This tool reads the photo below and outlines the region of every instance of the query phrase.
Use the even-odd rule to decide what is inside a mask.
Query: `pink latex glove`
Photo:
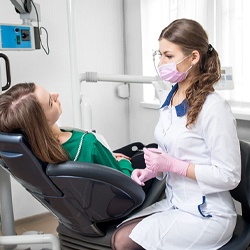
[[[150,180],[151,179],[156,177],[157,175],[157,173],[155,173],[151,170],[146,168],[144,169],[135,169],[132,173],[131,178],[137,183],[142,186],[144,186],[146,181]]]
[[[146,165],[146,168],[151,170],[155,173],[160,172],[172,172],[176,173],[180,175],[186,176],[189,163],[177,159],[169,155],[163,151],[159,149],[151,148],[149,149],[145,148],[143,149],[144,153],[144,157]]]

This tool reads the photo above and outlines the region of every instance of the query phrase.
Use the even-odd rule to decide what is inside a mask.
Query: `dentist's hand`
[[[143,149],[144,153],[144,157],[146,165],[146,169],[150,170],[154,173],[161,172],[172,172],[176,173],[180,175],[186,176],[189,164],[188,162],[185,162],[177,159],[169,155],[163,151],[159,149],[151,148],[149,149],[145,148]]]
[[[144,169],[135,169],[132,173],[131,178],[137,183],[142,186],[144,186],[146,181],[150,180],[151,179],[156,177],[157,175],[157,173],[155,173],[151,170],[146,168]]]

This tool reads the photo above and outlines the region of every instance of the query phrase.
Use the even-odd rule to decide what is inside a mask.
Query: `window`
[[[142,26],[143,74],[148,75],[155,76],[156,74],[153,64],[153,51],[158,49],[158,37],[162,29],[168,25],[172,21],[178,18],[188,18],[193,19],[201,23],[204,28],[207,32],[209,37],[209,41],[215,48],[218,52],[220,57],[222,67],[232,66],[233,71],[234,89],[220,91],[220,94],[225,98],[233,103],[240,103],[240,106],[249,105],[250,101],[249,92],[250,94],[250,83],[248,77],[250,52],[249,48],[250,40],[250,32],[248,24],[250,21],[250,1],[248,0],[161,0],[141,0]],[[154,98],[152,88],[154,87],[146,85],[144,89],[144,101]]]

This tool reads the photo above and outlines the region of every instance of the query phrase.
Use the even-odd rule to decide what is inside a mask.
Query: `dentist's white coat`
[[[133,218],[152,214],[141,221],[134,229],[130,235],[130,237],[144,248],[148,250],[182,250],[189,249],[193,250],[218,249],[230,240],[236,223],[236,211],[229,190],[235,188],[238,184],[240,180],[241,166],[239,142],[237,136],[235,120],[228,104],[218,94],[213,93],[208,96],[199,115],[195,126],[190,129],[186,129],[186,101],[175,107],[168,106],[176,87],[174,86],[160,112],[160,118],[155,130],[155,137],[160,147],[169,154],[178,159],[195,164],[195,169],[196,181],[173,173],[167,173],[166,180],[166,199],[163,200],[147,208],[134,216]]]

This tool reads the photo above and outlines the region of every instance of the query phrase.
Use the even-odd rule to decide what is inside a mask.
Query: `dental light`
[[[39,27],[32,26],[32,21],[39,22],[40,11],[40,7],[31,0],[10,0],[13,5],[14,5],[16,12],[20,14],[20,18],[24,22],[21,24],[6,24],[0,23],[0,50],[33,50],[40,49],[40,36]]]

